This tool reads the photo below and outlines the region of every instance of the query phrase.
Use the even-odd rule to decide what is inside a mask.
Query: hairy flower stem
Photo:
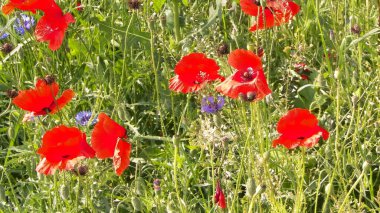
[[[176,194],[179,204],[180,207],[182,211],[183,212],[181,200],[180,193],[178,185],[177,173],[178,175],[177,168],[177,160],[179,153],[178,147],[179,145],[179,138],[175,136],[174,136],[172,140],[173,142],[174,149],[173,164],[173,181],[175,186]]]
[[[177,0],[173,0],[173,9],[174,23],[175,37],[177,44],[181,39],[180,25],[179,20],[179,6],[180,2]]]

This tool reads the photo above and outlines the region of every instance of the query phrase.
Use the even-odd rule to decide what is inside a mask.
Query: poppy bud
[[[4,43],[0,48],[1,51],[5,54],[9,54],[14,48],[14,46],[10,43]]]
[[[222,45],[221,43],[217,49],[218,56],[220,56],[225,55],[229,53],[229,47],[227,43],[222,43]]]
[[[132,203],[132,205],[135,211],[141,211],[142,209],[142,204],[140,199],[136,197],[132,197],[131,201]]]
[[[358,24],[354,24],[351,28],[351,32],[358,35],[360,34],[361,30],[360,26]]]
[[[261,46],[257,48],[256,53],[260,58],[264,55],[264,50]]]
[[[325,193],[328,194],[332,194],[333,192],[333,185],[330,183],[328,183],[325,187]]]
[[[86,165],[83,165],[79,166],[75,168],[74,168],[70,171],[73,173],[77,176],[82,176],[86,175],[88,171],[88,167]]]
[[[351,97],[351,100],[354,106],[357,104],[359,98],[355,95]]]
[[[366,162],[365,160],[362,166],[363,171],[367,171],[370,167],[370,163],[366,160]]]
[[[10,98],[12,99],[18,96],[18,92],[16,90],[12,89],[8,90],[7,89],[6,95]]]
[[[256,93],[251,91],[249,93],[248,91],[246,98],[247,96],[246,100],[249,101],[254,101],[256,98]]]
[[[177,213],[178,211],[177,207],[176,206],[176,205],[172,199],[167,205],[166,207],[166,211],[169,213]]]
[[[0,202],[5,202],[6,201],[6,197],[5,190],[3,186],[0,186]]]
[[[140,8],[141,2],[140,4],[139,0],[128,0],[129,9],[130,8],[136,10],[138,10]]]
[[[243,93],[239,93],[239,98],[243,101],[247,100],[246,99],[246,95]]]
[[[52,75],[46,75],[44,79],[47,85],[48,84],[49,85],[55,82],[55,77]]]
[[[263,155],[263,161],[265,162],[269,160],[270,156],[270,151],[266,151]]]
[[[143,195],[145,193],[145,189],[146,187],[144,179],[140,177],[136,178],[135,185],[136,183],[136,193],[139,195]]]
[[[376,146],[376,149],[375,150],[377,154],[380,154],[380,146]]]
[[[69,197],[69,187],[65,185],[63,185],[60,187],[59,194],[60,192],[60,196],[63,200],[67,200]]]
[[[264,184],[260,184],[260,185],[256,187],[255,194],[255,195],[259,195],[263,193],[266,189],[266,185]]]
[[[246,183],[246,194],[248,197],[252,197],[255,193],[256,184],[254,179],[252,178],[248,178],[247,182]]]
[[[174,146],[178,147],[179,145],[180,139],[178,135],[174,135],[172,141],[173,139],[173,142]]]

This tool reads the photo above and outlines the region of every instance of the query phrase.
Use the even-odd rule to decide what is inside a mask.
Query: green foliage
[[[13,34],[7,40],[0,40],[0,46],[7,42],[19,47],[12,55],[0,55],[0,210],[6,212],[214,212],[222,211],[213,203],[216,181],[220,179],[230,212],[323,212],[380,212],[379,140],[380,136],[379,65],[378,42],[378,2],[373,0],[363,1],[295,1],[301,5],[301,12],[288,24],[255,33],[247,31],[254,20],[242,12],[237,1],[165,0],[144,1],[140,10],[130,10],[126,1],[103,1],[83,0],[83,11],[75,11],[76,1],[57,1],[62,8],[75,14],[76,23],[69,25],[62,47],[53,53],[45,43],[37,42],[31,32],[23,37]],[[227,57],[218,55],[216,51],[223,41],[231,50],[250,47],[254,51],[260,47],[264,49],[262,60],[265,72],[272,94],[265,100],[253,104],[226,98],[225,108],[215,116],[199,112],[201,97],[208,95],[217,95],[212,84],[199,93],[186,95],[174,93],[168,89],[169,79],[173,77],[175,65],[183,56],[193,52],[202,52],[217,61],[222,75],[229,76],[234,70],[227,62]],[[76,112],[89,109],[94,115],[105,112],[126,128],[132,144],[131,164],[121,177],[114,175],[112,160],[87,159],[78,163],[89,167],[85,176],[78,176],[72,171],[66,171],[49,176],[38,175],[35,170],[40,160],[36,152],[46,131],[60,124],[79,127],[86,134],[88,143],[94,126],[78,126],[75,120]],[[11,99],[5,95],[8,89],[24,90],[32,87],[36,79],[54,73],[62,91],[71,87],[76,93],[75,98],[57,114],[38,117],[32,122],[22,122],[25,112],[13,105]],[[310,149],[298,149],[289,151],[282,147],[272,148],[272,142],[277,136],[276,125],[280,117],[294,107],[308,108],[318,117],[320,125],[330,132],[329,139]],[[296,63],[305,63],[310,69],[310,79],[305,80],[293,69]],[[0,17],[0,29],[11,29],[17,14]],[[357,23],[362,30],[354,34],[350,28]],[[174,13],[172,1],[178,2],[178,13]],[[154,179],[161,179],[159,188],[153,186]]]

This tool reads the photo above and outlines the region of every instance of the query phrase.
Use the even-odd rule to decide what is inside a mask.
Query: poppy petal
[[[123,138],[126,137],[126,130],[120,125],[114,121],[104,113],[100,113],[98,117],[98,123],[94,127],[92,134],[91,141],[92,147],[95,151],[97,157],[101,159],[110,158],[114,156],[115,147],[117,142],[119,138]]]
[[[253,0],[240,0],[240,4],[242,11],[248,15],[255,16],[257,16],[259,12],[259,11],[262,7],[255,4]]]
[[[261,69],[262,67],[262,63],[260,58],[252,52],[248,50],[241,49],[237,49],[237,50],[232,51],[228,57],[228,63],[233,67],[238,70],[245,70],[249,67],[250,67],[255,70]]]
[[[254,31],[262,29],[267,29],[272,27],[275,26],[275,17],[273,13],[274,12],[267,8],[263,11],[265,12],[260,11],[257,19],[255,24],[250,28],[250,31],[254,32]]]
[[[295,139],[287,138],[286,136],[282,135],[279,138],[279,139],[274,140],[272,144],[273,147],[277,147],[277,145],[282,145],[288,149],[293,149],[300,145],[301,143],[301,141],[296,139],[295,141]]]
[[[176,64],[175,70],[176,76],[170,79],[169,84],[169,89],[178,92],[187,93],[192,92],[196,92],[203,88],[208,82],[214,81],[218,79],[223,80],[225,79],[217,73],[220,69],[215,60],[207,58],[203,53],[192,53],[185,56]]]
[[[47,175],[53,175],[58,168],[58,165],[56,164],[51,163],[46,160],[46,158],[43,158],[39,163],[36,168],[36,171],[39,173]]]
[[[37,40],[42,42],[45,41],[49,42],[49,47],[51,50],[55,50],[59,49],[61,45],[64,38],[64,35],[68,27],[68,24],[73,23],[75,20],[71,14],[69,13],[68,13],[64,15],[55,14],[51,15],[45,14],[38,22],[36,26],[35,33]]]
[[[121,139],[118,139],[115,149],[113,159],[113,166],[117,175],[120,176],[123,172],[126,168],[127,169],[130,163],[131,144]]]
[[[20,108],[27,111],[35,112],[35,115],[42,115],[47,113],[42,109],[50,107],[49,106],[54,102],[54,99],[57,94],[59,90],[59,87],[57,83],[53,83],[49,85],[48,85],[41,79],[39,79],[36,84],[36,87],[33,89],[24,90],[19,92],[18,96],[12,100],[13,103]]]
[[[56,100],[56,106],[50,109],[52,111],[49,113],[53,114],[55,113],[64,107],[67,103],[71,101],[75,94],[71,89],[67,89],[69,90],[66,90],[62,93],[61,97]]]

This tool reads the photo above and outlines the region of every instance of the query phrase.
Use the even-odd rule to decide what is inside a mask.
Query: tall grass
[[[223,212],[213,203],[216,181],[220,180],[227,199],[228,212],[379,212],[380,206],[379,138],[380,112],[379,2],[374,0],[328,0],[296,1],[301,7],[301,11],[291,23],[273,29],[252,33],[248,31],[252,20],[240,10],[239,5],[234,1],[190,1],[187,6],[177,0],[167,1],[161,10],[154,10],[149,1],[145,1],[140,10],[130,10],[126,1],[103,0],[105,1],[82,0],[83,11],[75,11],[76,1],[57,1],[61,7],[75,15],[76,23],[70,26],[61,49],[52,53],[45,44],[36,42],[31,33],[21,37],[14,34],[8,39],[0,42],[23,46],[9,55],[3,54],[0,59],[0,89],[5,92],[9,88],[22,89],[32,87],[36,78],[51,74],[56,76],[61,89],[72,88],[76,93],[75,99],[58,114],[38,118],[33,122],[21,123],[24,112],[14,106],[5,94],[1,96],[0,115],[0,211],[9,212]],[[90,168],[86,176],[77,176],[70,172],[57,173],[52,176],[41,176],[34,171],[39,160],[36,151],[46,130],[60,124],[75,126],[75,114],[82,110],[90,110],[95,114],[103,111],[127,128],[133,149],[130,168],[119,178],[115,175],[109,161],[92,159],[81,162]],[[223,111],[215,115],[201,114],[199,101],[203,95],[216,94],[211,85],[199,94],[183,95],[168,91],[168,81],[174,74],[173,69],[182,56],[192,52],[201,52],[217,60],[223,74],[227,76],[234,71],[228,64],[226,56],[218,56],[216,50],[222,42],[228,43],[230,50],[248,48],[254,51],[261,46],[265,52],[263,59],[264,69],[273,94],[264,101],[253,103],[227,99]],[[330,138],[313,148],[289,151],[282,147],[272,148],[271,143],[276,137],[276,125],[280,117],[294,107],[308,108],[319,118],[320,124],[330,132]],[[307,82],[300,79],[294,71],[294,64],[304,62],[312,71],[312,80]],[[156,177],[161,180],[161,191],[153,191],[153,181]],[[16,14],[0,17],[1,26],[5,26]],[[93,127],[80,127],[89,138]],[[351,29],[355,25],[360,26],[360,33],[354,33]]]

